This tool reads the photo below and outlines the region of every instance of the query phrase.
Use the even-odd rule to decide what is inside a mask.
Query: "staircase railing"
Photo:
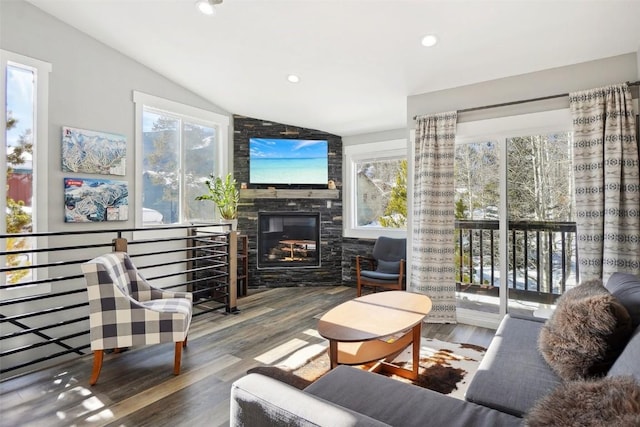
[[[236,273],[237,235],[226,226],[215,224],[196,224],[198,225],[121,229],[105,229],[85,231],[9,234],[0,235],[0,330],[0,379],[84,355],[90,352],[88,318],[89,314],[86,287],[80,265],[101,254],[112,251],[127,251],[140,271],[154,286],[169,289],[191,291],[194,297],[194,316],[218,310],[228,312],[236,311]]]

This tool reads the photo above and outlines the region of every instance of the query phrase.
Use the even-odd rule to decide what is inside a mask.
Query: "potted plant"
[[[237,208],[240,196],[236,181],[232,176],[230,172],[225,178],[211,174],[209,178],[204,182],[208,189],[208,193],[196,197],[196,200],[209,200],[215,203],[223,220],[233,221],[237,221]]]

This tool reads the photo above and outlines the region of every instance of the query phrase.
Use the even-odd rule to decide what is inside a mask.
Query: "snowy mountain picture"
[[[65,222],[92,222],[115,221],[123,221],[128,219],[128,186],[126,181],[117,181],[105,179],[64,178],[65,210]]]
[[[122,135],[79,129],[68,127],[62,127],[62,172],[74,172],[115,175],[125,175],[126,153],[126,138]]]

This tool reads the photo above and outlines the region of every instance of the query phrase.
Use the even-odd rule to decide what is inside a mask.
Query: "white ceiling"
[[[379,0],[224,0],[214,18],[201,15],[194,6],[194,0],[29,0],[29,2],[198,94],[231,113],[325,131],[344,136],[406,127],[406,96],[638,51],[640,44],[640,0],[568,1],[546,0],[529,1]],[[436,33],[440,40],[437,46],[429,49],[421,46],[420,39],[427,33]],[[285,80],[289,73],[299,74],[301,82],[293,85]]]

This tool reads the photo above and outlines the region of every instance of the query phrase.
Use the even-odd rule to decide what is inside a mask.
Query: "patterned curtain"
[[[456,323],[456,315],[454,245],[454,171],[455,137],[457,118],[456,112],[418,117],[415,135],[413,213],[412,228],[413,226],[411,276],[410,291],[425,294],[432,299],[432,309],[425,321],[433,323]]]
[[[600,278],[606,283],[612,273],[617,271],[640,274],[640,179],[637,137],[632,106],[632,98],[627,84],[621,84],[570,94],[570,104],[573,117],[574,139],[574,165],[577,231],[580,280]]]

